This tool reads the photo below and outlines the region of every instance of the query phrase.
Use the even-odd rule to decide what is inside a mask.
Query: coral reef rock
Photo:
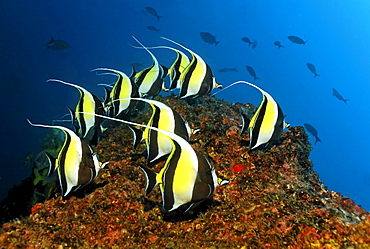
[[[132,147],[132,132],[123,124],[116,124],[95,148],[101,161],[110,161],[109,165],[101,171],[95,181],[95,187],[85,196],[75,196],[65,199],[59,196],[33,206],[30,216],[3,224],[0,236],[0,248],[293,248],[370,248],[370,215],[350,199],[326,188],[315,171],[309,157],[311,146],[303,127],[292,127],[283,133],[279,143],[269,148],[252,151],[247,147],[249,139],[248,134],[240,135],[241,124],[240,107],[252,113],[256,108],[249,104],[234,104],[212,97],[206,96],[200,99],[184,101],[173,96],[165,97],[158,96],[154,98],[177,110],[193,127],[201,130],[191,137],[193,147],[207,156],[217,171],[219,176],[231,180],[229,185],[219,187],[211,200],[205,201],[191,214],[174,213],[163,214],[160,207],[161,197],[158,187],[148,196],[144,197],[145,178],[138,166],[148,164],[142,153],[145,149],[145,145],[140,145],[135,151]],[[150,114],[150,107],[148,112],[138,113],[135,122],[146,122]],[[158,170],[163,164],[155,165],[154,170]]]

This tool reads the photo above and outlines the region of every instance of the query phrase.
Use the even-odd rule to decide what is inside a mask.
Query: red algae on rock
[[[211,97],[205,97],[196,100],[190,105],[185,101],[172,96],[154,98],[172,107],[189,121],[190,126],[201,130],[192,136],[192,146],[207,156],[221,177],[232,181],[229,185],[218,188],[212,200],[205,201],[197,214],[191,217],[168,218],[160,210],[161,195],[157,187],[148,197],[143,197],[145,180],[139,166],[148,164],[141,154],[145,147],[141,146],[136,150],[132,150],[132,135],[129,129],[122,124],[111,130],[96,148],[101,161],[111,161],[106,168],[102,169],[95,181],[97,187],[84,197],[64,199],[60,196],[34,206],[29,217],[3,225],[0,236],[0,248],[293,248],[370,248],[370,215],[350,199],[327,189],[312,168],[312,162],[308,159],[311,148],[303,127],[292,127],[283,133],[278,144],[266,150],[249,151],[246,145],[249,139],[248,135],[240,135],[241,122],[239,108],[254,110],[251,105],[241,104],[233,104]],[[149,115],[144,113],[135,121],[144,122]],[[153,170],[158,170],[162,166],[156,166]]]

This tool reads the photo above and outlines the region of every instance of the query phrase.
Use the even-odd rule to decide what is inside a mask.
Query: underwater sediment
[[[175,96],[165,97],[158,96],[154,98],[171,107],[182,115],[192,127],[201,130],[192,136],[192,147],[206,155],[220,177],[230,180],[229,185],[219,187],[211,200],[207,200],[197,207],[194,214],[183,214],[179,212],[163,214],[160,208],[161,194],[157,187],[149,196],[144,197],[145,177],[139,167],[148,164],[141,152],[145,150],[144,144],[135,150],[131,147],[133,140],[131,131],[125,125],[117,124],[95,148],[101,161],[110,161],[95,180],[95,185],[88,187],[90,193],[83,197],[72,197],[64,199],[59,195],[44,202],[33,205],[30,216],[13,222],[3,224],[0,234],[0,247],[5,248],[182,248],[370,248],[370,215],[350,199],[327,189],[313,169],[313,165],[309,158],[311,147],[303,127],[292,127],[283,133],[279,143],[268,149],[249,151],[248,145],[249,135],[240,135],[240,108],[253,114],[256,108],[249,104],[234,104],[208,96],[193,101],[191,105]],[[151,116],[148,112],[137,117],[136,122],[144,122]],[[161,163],[153,169],[158,171]]]

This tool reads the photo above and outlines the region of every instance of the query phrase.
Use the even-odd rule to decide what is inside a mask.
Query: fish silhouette
[[[252,44],[251,45],[252,49],[256,48],[257,44],[258,46],[258,41],[257,40],[253,40]]]
[[[256,72],[255,71],[252,67],[247,65],[246,68],[249,73],[254,79],[254,81],[258,79],[260,78],[256,76]]]
[[[250,47],[252,43],[251,40],[247,37],[242,37],[242,41],[249,44]]]
[[[288,38],[292,43],[301,44],[306,45],[304,44],[308,41],[305,41],[299,37],[297,36],[288,36]]]
[[[49,49],[56,50],[66,50],[71,48],[69,44],[64,40],[55,40],[51,35],[51,38],[49,42],[44,45]]]
[[[332,88],[333,94],[334,96],[340,100],[344,101],[344,102],[346,105],[348,100],[349,102],[349,99],[344,99],[340,93],[334,88]]]
[[[307,68],[314,74],[314,78],[316,78],[316,77],[321,75],[317,74],[316,69],[316,67],[311,63],[307,63]]]
[[[317,142],[321,142],[322,143],[321,139],[318,136],[318,131],[311,125],[307,123],[304,123],[304,126],[306,130],[310,133],[311,133],[311,135],[315,137],[316,141],[315,139],[315,145]]]
[[[161,31],[159,29],[154,26],[147,26],[147,29],[153,31],[157,31],[155,32]]]
[[[157,18],[159,22],[160,18],[164,17],[163,16],[159,16],[158,13],[154,8],[150,7],[145,7],[145,10],[150,14],[156,17],[157,17]]]
[[[215,44],[216,47],[217,45],[219,42],[220,41],[216,41],[216,37],[211,34],[207,32],[200,32],[200,35],[203,41],[210,44]]]
[[[282,46],[280,41],[276,41],[275,40],[274,45],[277,46],[280,51],[280,48],[285,46],[283,46],[283,44]]]

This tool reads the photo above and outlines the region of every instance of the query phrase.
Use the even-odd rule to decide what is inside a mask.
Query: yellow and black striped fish
[[[211,92],[215,88],[222,88],[222,85],[216,83],[216,81],[212,71],[208,64],[198,55],[189,49],[182,45],[167,38],[161,37],[181,47],[187,51],[193,56],[191,61],[181,74],[179,80],[179,85],[181,86],[180,93],[180,98],[185,98],[190,97],[194,98],[205,95]]]
[[[264,146],[266,147],[271,145],[278,141],[279,138],[282,133],[284,128],[288,128],[290,126],[285,121],[285,117],[280,106],[272,97],[272,96],[260,88],[250,83],[248,84],[252,86],[259,90],[263,94],[263,99],[260,105],[255,114],[252,118],[249,125],[250,143],[250,150],[260,147],[258,146]]]
[[[217,187],[229,183],[229,181],[218,178],[215,168],[209,162],[204,155],[194,150],[190,144],[183,138],[173,133],[152,127],[114,118],[106,117],[108,119],[113,120],[135,126],[139,126],[157,131],[162,133],[170,138],[173,144],[171,153],[168,158],[164,166],[158,174],[145,167],[142,168],[146,176],[147,181],[146,194],[149,194],[152,189],[158,184],[162,194],[162,206],[164,212],[170,212],[178,209],[187,212],[193,209],[202,202],[213,195]]]
[[[170,80],[170,85],[169,90],[180,89],[181,89],[180,75],[182,74],[185,69],[190,63],[190,61],[186,54],[176,49],[169,47],[168,48],[173,50],[176,52],[177,56],[175,60],[171,66],[169,70]]]
[[[108,162],[103,164],[99,162],[96,153],[94,153],[90,146],[87,144],[70,129],[60,126],[55,126],[39,124],[34,124],[28,121],[33,126],[57,129],[62,130],[66,137],[63,145],[58,154],[58,157],[55,159],[48,155],[50,162],[50,172],[57,170],[61,188],[62,196],[67,196],[73,188],[75,190],[81,187],[85,186],[93,181],[97,175],[100,169],[104,167]],[[93,115],[96,113],[92,113],[89,115]]]
[[[186,54],[181,51],[171,47],[165,46],[157,46],[155,47],[147,47],[147,49],[160,49],[160,48],[172,50],[176,52],[177,56],[175,60],[172,64],[170,68],[168,69],[168,73],[170,77],[170,84],[169,88],[163,87],[165,91],[177,89],[180,89],[181,87],[179,79],[181,74],[189,64],[190,63],[190,59],[188,58]],[[136,48],[142,48],[140,47],[132,46]]]
[[[147,125],[149,127],[154,127],[166,131],[173,133],[181,137],[187,141],[189,141],[193,131],[190,127],[187,121],[177,112],[163,103],[155,100],[141,99],[132,99],[142,101],[149,103],[153,110],[152,115]],[[172,142],[170,138],[162,133],[155,130],[146,127],[142,136],[140,131],[132,127],[130,127],[133,131],[135,135],[134,142],[134,146],[135,148],[140,141],[142,137],[146,143],[147,151],[147,160],[151,163],[155,163],[159,161],[163,158],[171,153],[172,149]]]
[[[139,93],[144,97],[149,97],[157,95],[161,91],[163,87],[164,80],[163,79],[167,74],[168,70],[167,68],[159,64],[157,60],[153,54],[134,37],[133,37],[151,56],[153,61],[153,65],[151,67],[144,69],[137,73],[133,78],[138,87]]]
[[[124,73],[120,71],[112,69],[104,68],[97,68],[92,71],[103,71],[110,72],[115,74],[119,77],[111,90],[109,96],[110,100],[108,103],[109,107],[109,112],[110,116],[115,117],[126,113],[130,110],[136,105],[136,101],[129,98],[139,98],[141,97],[136,84]]]
[[[250,148],[251,150],[255,149],[259,147],[266,147],[271,145],[278,141],[279,138],[282,133],[284,128],[288,128],[289,124],[285,122],[285,117],[278,103],[273,99],[271,95],[257,86],[251,83],[244,81],[237,81],[228,86],[224,89],[218,92],[218,93],[234,85],[239,84],[246,84],[251,86],[255,88],[261,92],[263,99],[260,105],[251,120],[242,112],[242,116],[243,126],[241,132],[245,131],[248,124],[248,128],[250,136]]]
[[[89,141],[95,138],[101,134],[101,124],[103,119],[92,115],[88,115],[80,114],[74,115],[77,113],[84,112],[95,113],[101,115],[105,115],[105,110],[102,102],[99,98],[82,87],[75,84],[69,83],[61,80],[53,79],[49,79],[48,82],[56,82],[75,87],[80,93],[80,98],[76,107],[75,112],[71,109],[72,117],[72,123],[76,117],[79,125],[78,133],[80,136],[82,138]]]

